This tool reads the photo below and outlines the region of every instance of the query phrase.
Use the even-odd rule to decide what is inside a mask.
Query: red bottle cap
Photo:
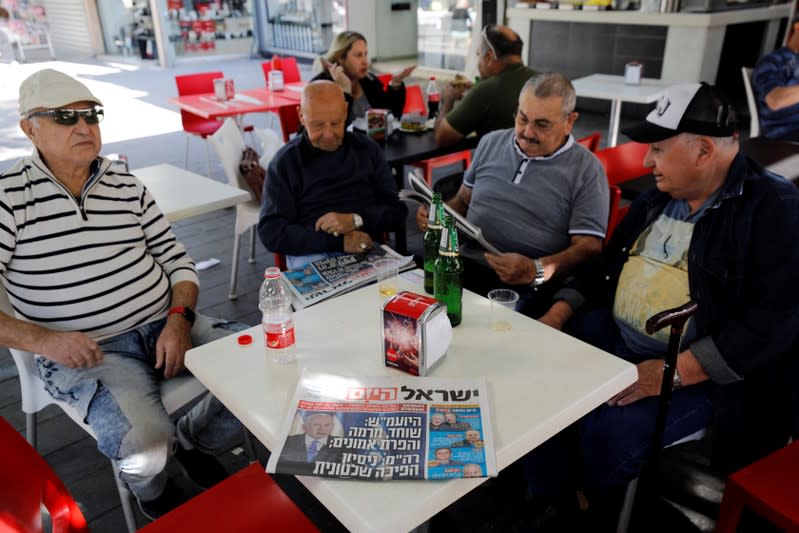
[[[252,336],[248,334],[244,334],[237,337],[237,341],[240,346],[244,346],[252,344],[253,340]]]

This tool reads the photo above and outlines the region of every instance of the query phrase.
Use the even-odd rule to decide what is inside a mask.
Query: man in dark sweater
[[[275,156],[269,166],[265,185],[258,230],[261,241],[271,251],[286,255],[289,270],[299,268],[310,261],[343,253],[362,253],[372,248],[385,232],[399,230],[404,223],[407,208],[398,198],[397,186],[380,147],[365,135],[345,131],[347,105],[341,88],[333,82],[321,80],[310,83],[304,90],[300,108],[300,120],[305,130],[284,146]]]

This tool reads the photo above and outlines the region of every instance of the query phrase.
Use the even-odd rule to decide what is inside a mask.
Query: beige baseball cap
[[[22,82],[19,89],[19,112],[23,117],[36,108],[56,108],[79,102],[93,102],[102,107],[102,102],[82,83],[62,72],[51,69],[43,69],[31,75]]]

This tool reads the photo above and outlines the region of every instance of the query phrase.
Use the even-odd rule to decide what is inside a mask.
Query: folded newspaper
[[[304,308],[336,295],[351,291],[376,279],[376,272],[374,266],[375,261],[386,258],[394,258],[400,261],[399,271],[414,267],[412,256],[402,256],[386,245],[380,245],[365,253],[344,255],[321,259],[308,264],[301,269],[283,272],[282,277],[289,291],[296,308]]]
[[[305,369],[298,383],[278,445],[272,452],[266,468],[267,472],[363,480],[445,479],[497,476],[497,470],[485,378],[374,377],[358,378],[310,372]]]
[[[473,224],[449,206],[444,203],[444,208],[447,214],[454,218],[456,226],[461,233],[481,246],[492,254],[499,255],[502,253],[483,237],[481,229]],[[429,206],[432,202],[432,191],[423,178],[413,173],[409,173],[408,178],[411,189],[403,189],[399,191],[399,195],[400,199],[411,199]]]

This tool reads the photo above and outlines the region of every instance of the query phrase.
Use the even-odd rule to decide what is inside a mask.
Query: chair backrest
[[[207,72],[175,76],[175,79],[179,96],[208,93],[214,92],[213,80],[225,77],[222,71]],[[206,122],[210,120],[181,109],[181,116],[184,129],[190,129],[192,125]]]
[[[223,169],[227,177],[228,184],[246,191],[250,190],[239,171],[239,164],[241,160],[243,151],[246,146],[244,138],[238,126],[233,118],[227,118],[219,129],[212,135],[208,138],[222,164]]]
[[[627,208],[622,208],[620,204],[622,195],[621,189],[616,185],[610,185],[609,189],[610,195],[610,203],[609,218],[607,226],[605,242],[607,243],[610,239],[613,232],[620,221],[626,213]]]
[[[576,140],[587,149],[592,152],[596,152],[599,147],[601,139],[601,132],[595,132],[587,136]]]
[[[417,85],[408,85],[406,88],[406,96],[405,105],[403,110],[403,114],[410,113],[417,113],[426,114],[427,111],[421,86]]]
[[[750,138],[757,137],[760,131],[759,116],[754,93],[751,81],[752,68],[746,67],[742,67],[741,69],[746,95],[747,103],[750,115]]]
[[[648,149],[648,145],[634,142],[628,142],[596,152],[595,154],[603,166],[610,185],[615,185],[619,183],[640,177],[651,173],[650,169],[644,166],[643,162],[646,153]]]
[[[279,108],[278,115],[280,119],[281,128],[285,142],[288,142],[292,134],[297,134],[299,129],[300,123],[298,112],[296,106],[285,106]]]
[[[300,73],[296,58],[292,56],[281,57],[281,69],[283,72],[284,83],[293,83],[301,81]],[[272,68],[271,61],[265,61],[261,65],[265,81],[268,89],[268,78]]]
[[[383,86],[383,92],[387,91],[393,76],[392,74],[388,73],[384,74],[381,74],[377,75],[378,80],[380,80]]]
[[[45,506],[51,515],[53,533],[75,533],[88,531],[86,521],[75,501],[53,470],[44,460],[4,418],[0,418],[0,499],[2,510],[0,514],[0,531],[41,531],[42,526],[41,513],[41,505]]]

